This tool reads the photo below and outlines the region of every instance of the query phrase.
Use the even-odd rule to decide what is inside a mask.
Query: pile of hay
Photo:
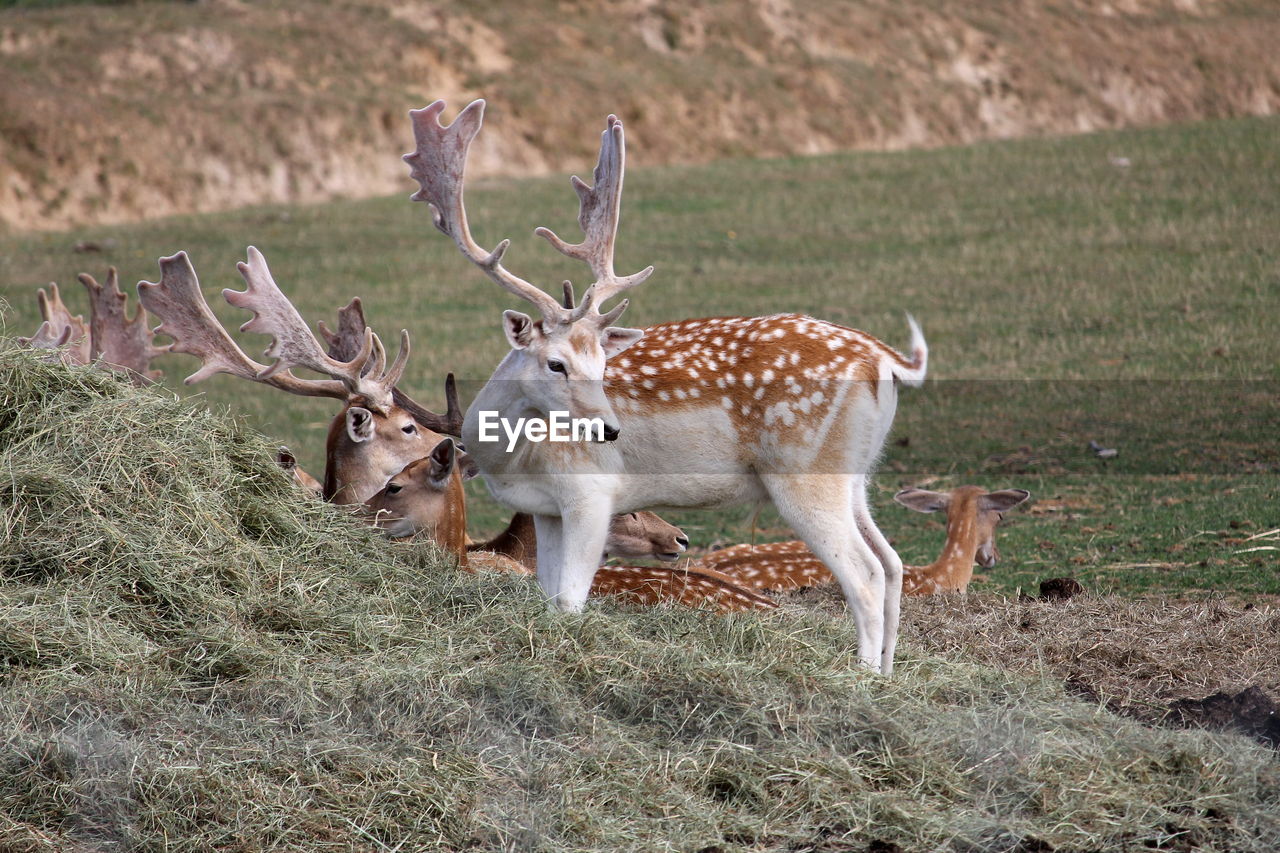
[[[337,510],[304,500],[272,465],[270,446],[243,426],[157,391],[138,391],[92,371],[49,366],[11,349],[0,353],[0,672],[0,848],[9,851],[188,849],[254,851],[479,849],[576,850],[817,850],[882,849],[1033,850],[1206,845],[1235,850],[1272,850],[1280,839],[1280,763],[1274,753],[1241,737],[1150,728],[1068,695],[1056,681],[977,663],[972,653],[932,656],[910,646],[894,679],[869,676],[856,663],[856,634],[850,621],[798,611],[724,618],[701,612],[599,606],[582,615],[552,616],[527,579],[457,575],[432,552],[386,545]]]

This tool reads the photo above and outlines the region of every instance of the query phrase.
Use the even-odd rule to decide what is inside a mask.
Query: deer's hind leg
[[[839,582],[857,627],[859,657],[874,671],[881,671],[885,640],[885,616],[886,576],[881,560],[856,525],[852,490],[862,485],[851,486],[847,474],[808,474],[804,475],[762,474],[761,479],[780,514],[809,548],[830,570]]]
[[[866,477],[855,475],[851,487],[851,499],[855,524],[861,536],[875,554],[881,566],[885,581],[884,616],[884,637],[881,658],[881,673],[887,675],[892,674],[899,624],[901,595],[903,582],[903,565],[899,556],[875,523],[871,515],[866,494]]]

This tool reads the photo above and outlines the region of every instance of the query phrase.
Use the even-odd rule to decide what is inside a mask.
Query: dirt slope
[[[1280,104],[1280,20],[1273,0],[1061,0],[996,0],[978,5],[952,0],[734,0],[698,4],[682,0],[531,0],[523,3],[211,0],[0,10],[0,228],[44,229],[272,202],[306,202],[410,190],[399,154],[408,149],[407,110],[442,96],[457,105],[474,96],[488,97],[493,131],[482,136],[475,166],[485,173],[532,173],[582,167],[591,160],[596,126],[612,110],[628,121],[634,163],[653,164],[745,155],[809,154],[851,148],[890,148],[1276,111]]]

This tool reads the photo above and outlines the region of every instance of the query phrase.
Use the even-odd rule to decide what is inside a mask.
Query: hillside
[[[1273,112],[1280,103],[1280,18],[1264,0],[1146,0],[1031,2],[760,0],[694,4],[661,0],[539,0],[518,4],[289,0],[269,3],[211,0],[202,3],[22,4],[0,12],[0,229],[44,229],[117,222],[267,202],[307,202],[409,191],[400,155],[408,145],[404,111],[443,96],[456,104],[484,95],[505,132],[483,139],[476,166],[487,174],[530,174],[584,167],[592,157],[592,128],[611,110],[626,119],[635,161],[650,164],[865,148],[893,148]]]

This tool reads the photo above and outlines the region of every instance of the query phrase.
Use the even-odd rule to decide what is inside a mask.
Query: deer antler
[[[62,300],[57,283],[50,282],[48,293],[42,288],[38,290],[37,299],[44,324],[31,339],[20,339],[25,343],[42,348],[65,348],[63,358],[67,363],[83,365],[90,363],[92,358],[89,330],[81,315],[72,315]],[[48,325],[50,330],[44,331],[44,325]]]
[[[383,373],[385,355],[371,330],[367,328],[360,352],[351,361],[341,362],[328,356],[297,311],[274,282],[264,257],[255,247],[249,246],[248,261],[238,263],[237,268],[247,284],[246,291],[224,290],[223,294],[228,303],[251,311],[255,316],[241,326],[241,330],[271,335],[272,342],[264,354],[277,360],[257,378],[266,379],[297,366],[330,376],[344,383],[352,395],[363,397],[373,409],[385,412],[391,407],[391,389],[403,373],[409,353],[408,333],[402,330],[399,353],[390,369]],[[361,375],[371,358],[376,366],[368,376]]]
[[[33,349],[52,351],[41,358],[51,362],[65,360],[69,364],[72,360],[64,348],[68,344],[73,330],[70,326],[64,326],[57,330],[50,321],[44,321],[33,335],[29,337],[20,336],[16,338],[18,343]]]
[[[89,292],[91,308],[90,332],[91,356],[114,368],[126,372],[136,384],[147,384],[157,381],[163,375],[161,371],[148,369],[151,359],[165,352],[165,348],[154,347],[154,334],[149,325],[146,310],[140,304],[132,319],[128,318],[127,297],[119,288],[116,267],[109,267],[105,286],[98,283],[90,274],[82,273],[78,278]]]
[[[626,300],[604,315],[599,310],[609,299],[646,281],[655,269],[651,266],[629,276],[618,277],[614,270],[614,255],[625,166],[625,142],[622,122],[614,115],[609,115],[601,140],[600,154],[593,175],[593,186],[589,186],[577,176],[571,177],[571,183],[580,200],[579,224],[584,234],[583,242],[575,244],[566,243],[549,228],[539,226],[534,233],[543,237],[558,251],[567,256],[587,263],[596,279],[583,295],[583,304],[593,303],[601,326],[607,326],[616,321],[626,309]]]
[[[584,316],[591,302],[588,297],[576,311],[564,310],[551,295],[505,269],[500,262],[510,245],[510,239],[504,239],[490,252],[478,245],[470,234],[463,199],[464,178],[469,146],[482,126],[485,100],[479,98],[471,103],[448,126],[440,125],[439,118],[445,107],[444,100],[438,100],[422,110],[410,110],[417,150],[402,157],[410,166],[412,177],[419,182],[420,190],[411,196],[411,200],[429,202],[435,227],[453,239],[464,256],[483,270],[496,284],[537,307],[546,322],[557,325],[570,323]]]
[[[302,380],[285,371],[267,376],[268,368],[249,358],[231,338],[212,312],[203,296],[197,277],[186,252],[159,259],[162,276],[160,282],[141,281],[138,285],[138,298],[144,308],[161,320],[155,331],[174,340],[166,350],[193,355],[202,361],[202,367],[183,381],[190,386],[220,372],[262,383],[299,395],[348,399],[350,391],[344,382],[333,380]]]
[[[394,404],[405,410],[421,425],[435,432],[460,437],[464,413],[459,402],[454,374],[449,373],[445,379],[446,414],[442,416],[427,409],[396,387],[391,390]],[[337,332],[331,331],[322,320],[317,325],[328,346],[328,356],[339,361],[350,361],[359,351],[366,323],[360,298],[355,296],[348,305],[338,310]]]

